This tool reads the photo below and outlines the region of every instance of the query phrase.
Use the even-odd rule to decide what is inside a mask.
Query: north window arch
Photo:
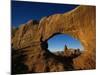
[[[65,44],[68,48],[69,49],[80,49],[82,52],[84,49],[84,48],[82,44],[80,43],[82,42],[68,34],[61,34],[57,33],[57,34],[52,36],[47,40],[48,46],[48,50],[52,52],[63,51],[64,51]]]

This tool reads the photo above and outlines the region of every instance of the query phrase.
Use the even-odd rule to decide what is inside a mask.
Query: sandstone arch
[[[80,40],[83,45],[85,49],[85,53],[84,51],[85,56],[86,56],[90,55],[90,59],[92,57],[94,58],[93,60],[95,60],[95,51],[96,49],[95,43],[96,39],[95,41],[96,37],[95,39],[96,33],[95,35],[96,31],[95,33],[96,29],[95,31],[96,28],[95,21],[96,18],[95,13],[96,15],[95,11],[95,7],[91,6],[80,6],[75,9],[67,13],[63,14],[56,14],[48,17],[44,19],[40,22],[40,27],[41,25],[40,31],[43,37],[43,40],[46,40],[52,36],[57,33],[60,33],[69,34],[76,38]],[[93,56],[91,56],[92,54]],[[42,30],[44,31],[41,31]]]
[[[87,6],[80,6],[78,7],[72,11],[64,14],[56,14],[44,19],[44,21],[43,19],[41,23],[40,21],[41,28],[40,31],[43,37],[43,40],[46,40],[52,36],[57,33],[69,34],[78,39],[84,44],[85,48],[87,48],[87,46],[91,46],[89,44],[91,43],[89,43],[90,41],[94,42],[95,40],[95,7]]]
[[[95,62],[96,55],[95,57],[96,49],[96,45],[95,47],[96,41],[96,23],[95,18],[96,20],[96,14],[95,10],[96,10],[95,6],[86,6],[82,5],[84,6],[79,6],[73,10],[69,12],[62,14],[55,14],[48,17],[45,17],[40,20],[39,25],[38,23],[34,24],[33,22],[35,21],[28,22],[27,24],[21,26],[18,31],[17,31],[15,36],[14,36],[12,40],[13,46],[13,48],[17,49],[20,48],[27,47],[25,46],[30,45],[35,42],[39,42],[37,43],[36,44],[34,48],[34,46],[30,46],[33,48],[29,49],[31,48],[24,49],[27,50],[26,55],[28,56],[26,60],[23,63],[29,64],[28,65],[30,68],[33,63],[36,65],[37,64],[35,63],[36,61],[34,61],[33,62],[30,58],[31,56],[32,54],[32,57],[34,52],[35,56],[38,56],[40,53],[41,57],[40,60],[38,59],[37,61],[41,61],[44,60],[42,61],[46,62],[44,57],[47,54],[51,54],[46,50],[41,48],[41,40],[43,41],[47,41],[49,39],[53,36],[60,33],[67,34],[68,34],[80,40],[83,45],[85,50],[84,50],[83,54],[82,54],[78,57],[74,59],[73,58],[73,63],[74,69],[93,69],[95,68],[96,60]],[[42,62],[38,64],[37,65],[42,65],[42,67],[44,63]],[[43,72],[43,70],[42,70],[38,72]],[[35,58],[33,58],[33,60],[37,59]],[[65,69],[61,69],[59,71],[63,70]],[[52,57],[51,55],[50,60]],[[31,52],[33,51],[33,53]],[[50,61],[49,59],[48,61]],[[60,65],[62,65],[61,63]],[[63,68],[62,66],[61,68]],[[30,50],[32,51],[29,51]],[[27,53],[28,52],[30,53]],[[45,52],[45,55],[44,54]],[[49,68],[50,70],[50,67]]]

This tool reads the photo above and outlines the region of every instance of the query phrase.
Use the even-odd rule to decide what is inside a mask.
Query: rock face
[[[96,25],[95,21],[96,17],[95,13],[96,14],[95,10],[96,10],[95,6],[78,6],[73,10],[63,14],[56,14],[46,17],[42,18],[39,22],[32,20],[31,20],[25,24],[21,25],[20,26],[16,32],[12,40],[12,72],[15,73],[28,73],[43,72],[47,72],[64,71],[74,70],[85,69],[95,69],[96,61],[95,62],[96,56],[96,45],[95,47],[96,41]],[[48,46],[47,41],[54,36],[58,34],[69,34],[77,39],[79,39],[83,45],[84,47],[84,52],[81,52],[83,53],[79,55],[74,57],[70,56],[62,56],[58,55],[58,56],[52,53],[48,50]]]

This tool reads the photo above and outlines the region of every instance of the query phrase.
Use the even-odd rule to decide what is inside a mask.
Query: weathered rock
[[[93,6],[80,6],[70,12],[63,14],[56,14],[48,17],[42,20],[43,21],[39,24],[41,25],[40,31],[43,37],[43,40],[47,40],[54,36],[54,35],[59,34],[69,34],[74,37],[80,40],[83,45],[85,50],[83,54],[80,57],[76,58],[74,62],[75,66],[78,65],[78,66],[80,65],[75,63],[79,62],[79,58],[81,62],[81,60],[82,60],[81,64],[85,66],[81,66],[84,67],[86,69],[88,69],[88,67],[91,68],[95,68],[95,56],[96,52],[95,52],[96,50],[95,45],[96,39],[95,35],[96,37],[95,30],[96,32],[95,28],[96,29],[95,21],[96,23],[95,19],[96,19],[95,13],[96,15],[95,11],[95,7]],[[88,59],[88,63],[87,61]]]
[[[95,62],[96,54],[95,56],[96,50],[96,45],[95,47],[96,40],[95,33],[96,29],[95,20],[96,19],[95,14],[95,6],[78,6],[78,7],[71,11],[63,14],[55,14],[48,17],[45,17],[41,19],[39,23],[36,21],[32,21],[32,20],[26,23],[27,24],[20,25],[19,29],[16,31],[15,35],[12,40],[12,46],[14,50],[13,60],[12,60],[14,65],[13,66],[13,73],[23,73],[39,72],[43,72],[58,71],[65,71],[83,69],[93,69],[95,68],[96,60]],[[57,35],[58,34],[69,34],[77,39],[79,39],[83,45],[85,50],[84,51],[81,55],[72,58],[72,56],[66,56],[56,55],[52,53],[47,49],[48,47],[47,41],[55,35]],[[19,71],[19,70],[23,70],[20,72]]]
[[[19,30],[17,31],[15,36],[14,37],[12,41],[13,43],[13,47],[17,49],[18,49],[28,46],[32,45],[34,42],[37,44],[39,43],[36,41],[35,42],[35,37],[37,33],[38,28],[38,24],[37,21],[29,20],[31,21],[29,21],[25,24],[20,25]]]

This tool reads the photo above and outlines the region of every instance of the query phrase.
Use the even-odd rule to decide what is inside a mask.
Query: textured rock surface
[[[65,71],[83,69],[95,69],[96,60],[95,62],[96,56],[95,57],[96,51],[96,45],[95,47],[96,41],[96,26],[95,22],[96,17],[95,6],[78,6],[78,7],[71,11],[63,14],[56,14],[46,17],[42,18],[39,22],[32,20],[31,20],[25,24],[21,25],[20,26],[18,30],[16,31],[15,35],[12,40],[12,52],[13,57],[12,64],[15,64],[11,67],[13,67],[13,73],[25,73],[38,72],[61,71]],[[69,34],[77,39],[79,39],[83,45],[85,50],[79,55],[74,57],[70,56],[68,56],[56,55],[52,53],[47,49],[48,47],[47,41],[55,35],[57,35],[58,34]]]

